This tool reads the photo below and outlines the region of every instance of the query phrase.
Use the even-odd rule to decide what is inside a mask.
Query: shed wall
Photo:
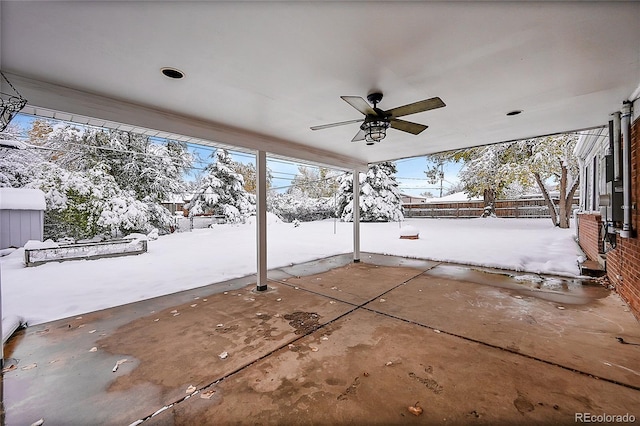
[[[12,247],[22,247],[28,240],[37,240],[42,241],[43,237],[43,232],[44,212],[33,210],[0,210],[0,249]]]

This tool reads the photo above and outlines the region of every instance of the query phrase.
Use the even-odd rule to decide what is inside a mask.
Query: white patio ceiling
[[[637,95],[640,82],[640,2],[315,2],[115,2],[1,1],[1,68],[29,101],[31,113],[38,108],[251,149],[348,168],[362,168],[368,163],[604,125],[610,113],[619,110],[622,102]],[[363,117],[339,97],[343,95],[365,96],[375,88],[385,93],[380,108],[387,109],[438,95],[448,106],[403,118],[430,126],[418,137],[390,129],[386,139],[374,146],[349,142],[359,129],[357,124],[311,132],[311,126]],[[172,80],[160,74],[161,67],[175,67],[187,74],[183,80]],[[520,115],[507,117],[507,111],[522,110]]]

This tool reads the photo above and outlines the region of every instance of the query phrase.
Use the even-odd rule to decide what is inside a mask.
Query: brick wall
[[[579,226],[578,237],[580,246],[589,259],[597,262],[598,254],[602,252],[602,242],[600,233],[601,231],[601,215],[599,214],[583,213],[585,214],[579,214]]]
[[[607,253],[607,275],[611,283],[615,285],[618,292],[629,305],[635,316],[640,320],[640,241],[638,237],[638,227],[640,223],[640,214],[639,210],[640,200],[640,118],[632,124],[631,141],[631,171],[632,193],[632,205],[637,206],[632,212],[632,227],[635,235],[631,238],[617,238],[617,247]]]

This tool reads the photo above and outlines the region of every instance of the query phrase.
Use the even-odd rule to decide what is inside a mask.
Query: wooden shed
[[[12,247],[22,247],[27,241],[32,240],[43,241],[44,212],[46,207],[45,197],[43,192],[37,189],[17,188],[0,188],[0,249]]]

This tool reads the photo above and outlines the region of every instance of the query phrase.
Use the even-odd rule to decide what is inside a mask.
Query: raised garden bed
[[[123,239],[109,241],[63,245],[58,247],[45,248],[25,249],[25,264],[27,267],[39,265],[50,262],[58,262],[72,260],[79,260],[83,259],[88,260],[141,254],[147,252],[147,241],[135,239]]]

